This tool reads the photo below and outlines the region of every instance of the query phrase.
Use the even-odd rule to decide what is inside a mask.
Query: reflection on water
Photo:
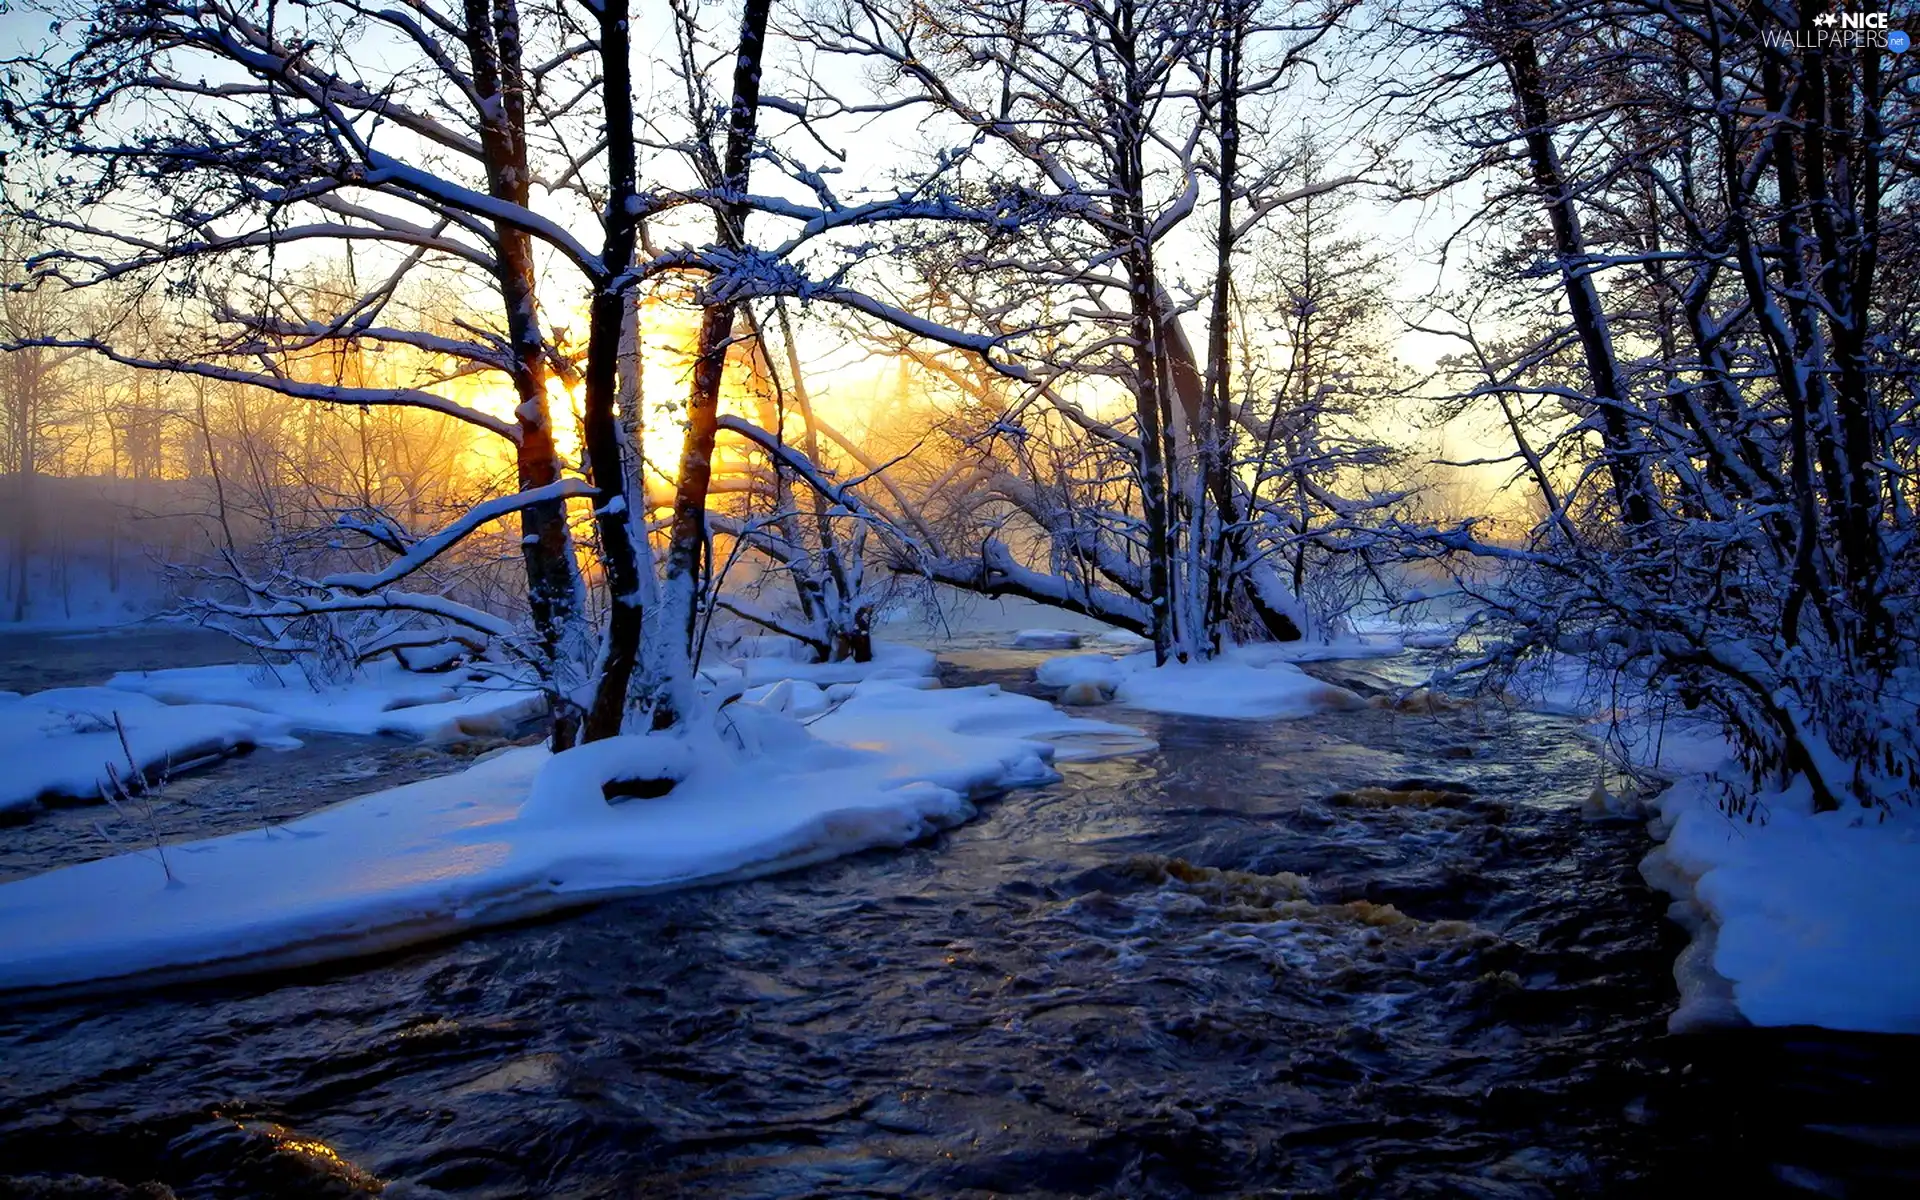
[[[1461,710],[1429,717],[1373,709],[1284,724],[1122,716],[1149,729],[1156,751],[1062,766],[1063,782],[985,804],[980,819],[906,851],[866,854],[774,879],[633,900],[354,966],[138,996],[9,1009],[0,1018],[0,1171],[164,1181],[184,1196],[460,1195],[465,1196],[1563,1196],[1751,1195],[1803,1185],[1854,1196],[1913,1182],[1910,1041],[1747,1033],[1681,1041],[1664,1036],[1677,938],[1634,870],[1645,836],[1579,822],[1594,763],[1563,721]],[[976,666],[954,680],[1016,682],[1025,664]]]

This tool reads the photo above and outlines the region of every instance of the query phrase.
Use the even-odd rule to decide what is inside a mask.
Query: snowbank
[[[1042,699],[1000,690],[997,685],[928,691],[878,681],[861,686],[832,712],[807,726],[812,734],[838,744],[883,752],[896,760],[893,778],[928,780],[945,787],[968,791],[1048,782],[1055,777],[1047,763],[1099,756],[1100,751],[1082,752],[1083,740],[1107,734],[1141,738],[1141,731],[1129,726],[1069,716]],[[1133,748],[1153,748],[1150,741]]]
[[[787,679],[746,690],[741,698],[766,710],[802,720],[821,714],[831,707],[833,701],[826,691],[814,684],[803,680]]]
[[[1051,780],[1054,748],[1041,738],[1122,728],[1067,718],[1042,701],[989,688],[930,690],[870,681],[809,728],[766,706],[744,701],[727,706],[710,731],[612,739],[555,756],[536,746],[497,753],[462,773],[379,792],[281,826],[167,847],[171,881],[151,854],[128,854],[0,885],[0,989],[103,983],[158,972],[175,978],[252,971],[356,956],[472,928],[617,896],[770,873],[874,847],[899,846],[967,818],[979,793]]]
[[[1235,649],[1214,660],[1155,668],[1151,654],[1138,654],[1120,658],[1097,654],[1059,657],[1042,664],[1035,670],[1038,683],[1078,693],[1094,688],[1123,706],[1166,713],[1225,718],[1256,719],[1297,718],[1320,712],[1363,708],[1366,702],[1355,693],[1312,678],[1267,646]]]
[[[279,717],[294,731],[366,735],[398,735],[433,742],[507,733],[545,710],[545,697],[536,690],[512,687],[497,680],[467,673],[421,676],[388,661],[368,664],[350,683],[314,688],[297,667],[235,664],[120,673],[108,680],[108,688],[140,693],[171,704],[217,704],[249,709]]]
[[[1641,867],[1650,882],[1681,897],[1673,915],[1700,939],[1676,969],[1683,1000],[1671,1023],[1676,1031],[1726,1023],[1729,1000],[1739,1016],[1757,1025],[1805,1024],[1865,1032],[1920,1033],[1920,844],[1920,820],[1908,809],[1885,815],[1861,810],[1814,814],[1804,785],[1760,797],[1761,814],[1751,823],[1721,810],[1722,790],[1709,775],[1682,779],[1659,798],[1655,831],[1667,839]]]
[[[1016,649],[1080,649],[1086,634],[1076,631],[1053,629],[1025,629],[1015,632],[1011,646]]]
[[[879,625],[891,637],[923,645],[1005,647],[1010,637],[1022,630],[1042,628],[1078,632],[1092,638],[1124,632],[1103,622],[1064,609],[1013,596],[987,597],[936,583],[929,594],[930,603],[907,603],[893,606],[879,617]]]
[[[255,745],[284,742],[285,722],[248,709],[208,704],[166,705],[151,697],[98,687],[52,689],[29,695],[0,693],[0,793],[0,812],[20,812],[48,802],[98,802],[109,781],[109,768],[125,780],[137,770],[148,778]],[[127,738],[123,747],[115,722],[116,713]]]
[[[734,658],[728,665],[738,672],[746,685],[753,686],[789,679],[808,682],[818,686],[876,680],[912,681],[917,680],[932,681],[937,675],[937,658],[932,652],[913,646],[875,640],[872,660],[864,664],[848,661],[829,663],[808,663],[782,655],[751,655]]]
[[[1405,645],[1399,637],[1363,634],[1351,634],[1326,640],[1304,639],[1291,642],[1258,643],[1231,648],[1225,656],[1231,660],[1254,666],[1264,666],[1271,663],[1293,663],[1392,657],[1405,653]]]

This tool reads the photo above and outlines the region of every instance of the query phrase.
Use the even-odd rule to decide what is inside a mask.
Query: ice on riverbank
[[[29,988],[96,983],[152,974],[203,975],[252,971],[356,956],[472,928],[616,896],[770,873],[874,847],[899,846],[968,817],[979,794],[1051,780],[1055,737],[1122,731],[1122,727],[1070,719],[1042,701],[989,687],[931,691],[875,680],[858,685],[837,709],[808,726],[752,701],[730,704],[709,728],[684,736],[625,736],[554,756],[535,746],[499,753],[458,774],[379,792],[277,827],[167,847],[172,881],[152,854],[127,854],[0,885],[0,988]]]
[[[546,699],[539,691],[469,672],[424,675],[408,671],[393,662],[368,663],[349,682],[315,687],[296,665],[237,664],[117,673],[107,682],[110,689],[143,694],[172,705],[215,704],[249,709],[279,717],[295,732],[404,736],[430,742],[504,734],[545,711]]]
[[[97,687],[51,689],[25,696],[0,692],[0,801],[0,812],[21,814],[44,803],[98,803],[112,773],[126,781],[136,773],[149,778],[259,744],[285,741],[285,721],[244,708],[210,704],[168,705],[148,696]]]
[[[1355,693],[1308,676],[1274,646],[1239,648],[1211,661],[1155,667],[1150,653],[1120,657],[1098,654],[1065,656],[1048,660],[1036,669],[1037,682],[1069,692],[1074,703],[1087,703],[1090,691],[1126,707],[1173,714],[1240,719],[1280,719],[1304,717],[1314,713],[1362,708],[1366,702]]]

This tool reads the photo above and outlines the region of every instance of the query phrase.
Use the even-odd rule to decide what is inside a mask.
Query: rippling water
[[[909,850],[865,855],[773,879],[635,900],[362,964],[154,994],[9,1008],[0,1021],[0,1171],[164,1183],[182,1196],[462,1195],[649,1196],[1369,1196],[1748,1195],[1803,1186],[1838,1195],[1902,1194],[1917,1182],[1899,1116],[1911,1100],[1912,1040],[1746,1033],[1688,1040],[1664,1036],[1677,938],[1635,871],[1645,834],[1579,822],[1595,761],[1561,721],[1463,711],[1417,717],[1375,710],[1283,724],[1129,716],[1161,741],[1154,754],[1065,767],[1062,783],[989,801],[978,820]],[[953,681],[1019,680],[1032,659],[979,653]],[[1356,681],[1391,667],[1335,664],[1323,669]]]

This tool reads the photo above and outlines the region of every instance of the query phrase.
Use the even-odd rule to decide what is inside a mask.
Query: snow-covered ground
[[[1018,630],[1014,635],[1011,644],[1016,649],[1052,650],[1057,649],[1080,649],[1087,636],[1084,632],[1044,628]]]
[[[1352,643],[1343,654],[1323,645],[1302,643],[1236,648],[1213,660],[1155,668],[1150,652],[1118,657],[1104,654],[1069,655],[1051,659],[1036,668],[1036,680],[1045,686],[1061,688],[1065,702],[1085,705],[1109,700],[1125,707],[1175,714],[1240,719],[1277,719],[1305,717],[1316,712],[1362,708],[1366,702],[1353,692],[1313,678],[1295,666],[1295,662],[1399,652],[1398,643]]]
[[[54,688],[26,696],[0,692],[0,800],[0,813],[25,811],[43,803],[99,801],[113,774],[126,781],[137,775],[151,778],[250,746],[285,742],[286,722],[240,706],[195,703],[168,705],[148,696],[101,687]]]
[[[863,663],[845,661],[833,663],[812,663],[782,654],[756,654],[736,657],[726,665],[740,673],[742,679],[749,686],[769,683],[784,679],[804,680],[819,686],[879,679],[931,681],[937,673],[937,658],[931,651],[908,645],[875,640],[871,662]],[[705,671],[709,676],[718,678],[721,667]]]
[[[120,673],[108,680],[108,688],[147,695],[171,704],[215,704],[248,708],[282,718],[293,732],[407,736],[430,742],[503,734],[545,710],[542,693],[462,671],[426,675],[408,672],[394,662],[368,663],[351,682],[316,687],[293,665],[235,664]]]
[[[108,588],[104,579],[85,579],[62,595],[62,590],[45,580],[45,572],[36,571],[36,582],[29,590],[30,602],[23,611],[10,604],[0,609],[0,632],[78,632],[116,628],[152,620],[168,603],[157,579],[135,579],[133,589],[121,593]]]
[[[153,777],[183,771],[213,758],[247,748],[298,745],[293,736],[304,733],[399,736],[435,743],[509,733],[546,707],[542,694],[469,674],[415,675],[391,663],[375,663],[348,683],[315,688],[296,667],[235,664],[116,673],[105,686],[53,688],[24,695],[0,691],[0,751],[9,767],[0,773],[0,813],[20,814],[41,804],[98,802],[112,775]]]
[[[838,708],[807,726],[765,704],[741,699],[692,733],[614,738],[555,756],[536,746],[499,752],[461,773],[373,794],[280,826],[167,847],[164,866],[154,852],[121,855],[0,885],[0,988],[89,984],[158,972],[193,975],[255,970],[348,957],[604,898],[774,872],[874,847],[901,845],[969,817],[979,794],[1052,780],[1053,738],[1138,734],[1124,727],[1070,718],[1043,701],[989,687],[939,690],[874,679],[857,685]]]
[[[1022,631],[1043,631],[1055,634],[1078,633],[1088,640],[1136,637],[1096,619],[1018,597],[983,597],[940,585],[934,586],[934,605],[906,604],[887,611],[881,618],[877,629],[890,639],[926,646],[1011,646]]]

